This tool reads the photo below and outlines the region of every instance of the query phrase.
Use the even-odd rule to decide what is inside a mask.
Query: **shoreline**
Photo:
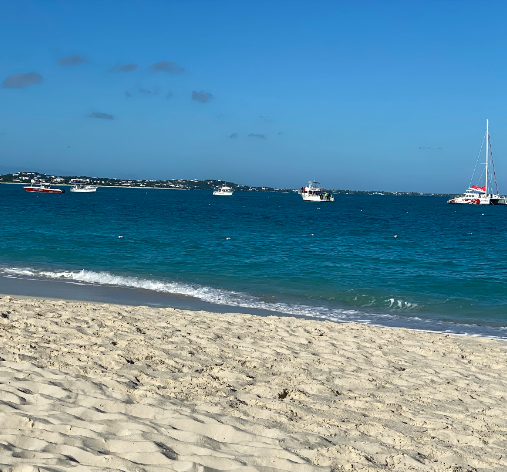
[[[258,316],[277,316],[284,317],[291,316],[304,319],[316,319],[309,316],[295,315],[257,308],[253,308],[208,302],[192,296],[169,293],[139,288],[97,284],[75,281],[41,278],[36,279],[25,277],[0,275],[0,296],[11,296],[26,299],[36,299],[59,300],[71,302],[81,302],[99,304],[103,303],[130,306],[144,306],[156,308],[170,308],[194,311],[205,311],[213,313],[229,313],[233,312]]]
[[[64,279],[22,275],[12,275],[0,274],[0,294],[24,297],[86,302],[91,303],[103,303],[161,308],[171,308],[195,311],[205,311],[213,313],[239,313],[265,317],[269,316],[292,317],[317,321],[329,321],[337,324],[354,322],[365,325],[405,329],[421,332],[438,333],[469,337],[482,337],[503,342],[507,341],[507,326],[491,324],[458,323],[443,319],[391,314],[375,312],[370,313],[348,308],[343,309],[346,314],[338,317],[319,312],[317,307],[306,307],[317,311],[310,314],[298,313],[297,307],[286,306],[287,310],[245,306],[227,302],[221,303],[206,300],[193,295],[154,290],[132,286],[101,283],[93,283],[78,279]]]
[[[369,472],[374,470],[471,471],[507,471],[504,449],[507,442],[507,345],[494,340],[345,323],[274,316],[262,317],[253,315],[52,300],[6,298],[0,298],[1,384],[7,403],[0,404],[0,416],[6,428],[0,432],[0,443],[13,443],[11,450],[0,450],[0,464],[58,464],[65,470],[78,464],[63,456],[70,455],[86,470],[99,470],[108,464],[115,469],[133,470],[141,464],[148,470],[196,470],[197,465],[223,470],[262,470],[326,471],[351,470]],[[70,435],[61,430],[64,424],[76,431]]]
[[[145,190],[143,189],[166,190],[191,190],[193,189],[177,188],[167,187],[163,188],[159,187],[144,187],[122,186],[114,186],[98,185],[92,184],[99,188],[125,188],[138,189]],[[25,186],[30,185],[30,182],[0,182],[0,184],[15,185],[23,185]],[[73,187],[75,184],[63,184],[51,183],[51,186],[56,187]]]

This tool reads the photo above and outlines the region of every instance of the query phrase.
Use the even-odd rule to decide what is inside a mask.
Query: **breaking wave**
[[[28,277],[40,277],[101,285],[106,285],[148,290],[164,293],[193,297],[214,304],[252,308],[295,315],[324,318],[331,319],[335,321],[345,321],[349,318],[353,318],[363,315],[355,310],[348,310],[332,309],[324,307],[312,307],[304,305],[292,305],[284,303],[272,303],[266,302],[257,297],[241,292],[213,288],[200,285],[148,279],[129,276],[121,276],[112,274],[108,272],[98,272],[86,270],[74,271],[56,271],[58,272],[20,268],[0,268],[0,272],[6,275]]]

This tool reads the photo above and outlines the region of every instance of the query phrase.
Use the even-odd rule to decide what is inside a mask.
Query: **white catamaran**
[[[485,139],[486,143],[486,151],[485,170],[483,171],[485,175],[485,186],[471,185],[474,178],[475,168],[472,176],[471,183],[463,195],[459,195],[449,200],[448,203],[453,204],[469,204],[490,205],[505,204],[506,199],[498,194],[498,189],[496,179],[496,175],[494,167],[493,155],[491,150],[491,146],[489,132],[489,122],[487,119],[486,126],[486,135]],[[490,193],[493,188],[492,181],[494,184],[496,193]],[[489,166],[489,162],[491,159],[491,166]],[[479,179],[480,181],[482,177],[482,173]],[[477,167],[477,162],[475,167]]]

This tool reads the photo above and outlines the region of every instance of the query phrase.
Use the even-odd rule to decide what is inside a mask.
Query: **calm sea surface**
[[[161,293],[185,295],[216,304],[238,306],[340,321],[359,321],[384,325],[492,336],[507,338],[507,206],[488,206],[448,205],[443,197],[337,195],[334,203],[304,203],[298,194],[236,192],[232,197],[218,197],[204,191],[185,191],[99,188],[95,194],[72,194],[67,189],[64,195],[38,195],[26,193],[19,185],[0,185],[0,293],[3,279],[12,278],[38,280],[57,279],[72,283],[128,287]]]

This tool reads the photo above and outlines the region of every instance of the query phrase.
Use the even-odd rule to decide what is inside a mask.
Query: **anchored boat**
[[[309,181],[306,187],[302,187],[299,192],[301,195],[304,201],[323,202],[334,202],[334,197],[331,193],[326,191],[323,187],[321,189],[319,182],[313,181]]]
[[[55,188],[51,188],[51,185],[48,183],[42,182],[37,186],[38,185],[33,185],[24,187],[24,188],[27,192],[42,193],[55,194],[59,194],[66,193],[64,189]]]
[[[224,185],[219,187],[215,190],[213,191],[213,195],[230,196],[233,194],[234,190],[230,187]]]
[[[70,189],[71,192],[83,193],[87,193],[96,192],[97,188],[97,186],[92,185],[88,185],[88,182],[77,179],[73,179],[70,183],[74,185]]]
[[[484,175],[485,185],[481,186],[475,185],[471,183],[463,195],[459,195],[449,200],[448,203],[453,204],[471,204],[488,205],[507,204],[507,198],[499,195],[498,192],[496,177],[489,133],[489,120],[487,120],[486,127],[486,134],[485,138],[486,144],[486,159],[484,163],[485,167],[478,180],[482,180],[482,175]],[[472,177],[471,182],[473,181],[477,165],[477,161]],[[496,193],[490,193],[493,187],[493,181]],[[482,145],[477,160],[478,161],[482,149]],[[488,164],[491,160],[491,166]]]

